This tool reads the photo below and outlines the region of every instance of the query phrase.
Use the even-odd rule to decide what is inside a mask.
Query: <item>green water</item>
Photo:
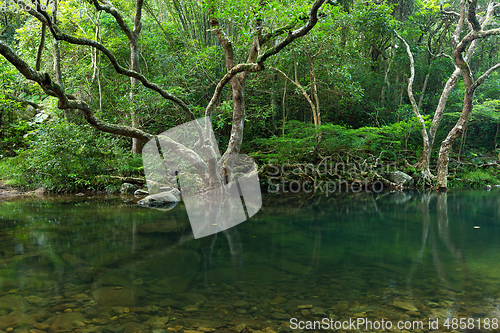
[[[430,321],[438,320],[441,331],[453,331],[453,327],[442,327],[447,318],[470,318],[476,326],[500,317],[500,191],[468,191],[443,194],[410,192],[348,195],[334,197],[264,196],[262,210],[250,220],[225,232],[197,240],[193,239],[186,212],[182,204],[167,212],[141,208],[118,197],[81,197],[13,200],[0,202],[0,331],[29,332],[171,332],[188,330],[209,331],[287,331],[291,317],[304,323],[327,318],[336,321],[363,318],[374,321],[422,321],[427,329]],[[373,331],[362,326],[358,331]]]

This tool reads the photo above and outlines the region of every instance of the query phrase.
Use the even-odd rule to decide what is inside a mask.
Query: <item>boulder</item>
[[[147,329],[147,326],[143,324],[135,322],[128,322],[122,325],[122,326],[124,329],[124,333],[133,333],[137,332],[144,331]]]
[[[10,327],[14,327],[22,325],[32,325],[37,322],[34,318],[19,311],[14,311],[9,314],[5,316],[0,317],[0,330],[5,330]]]
[[[124,183],[121,185],[120,192],[121,194],[125,195],[134,194],[134,193],[138,188],[136,185],[128,183]]]
[[[167,324],[170,318],[168,317],[163,317],[155,316],[150,318],[143,324],[152,327],[159,327],[163,326]]]
[[[85,316],[80,312],[73,312],[69,313],[65,313],[58,316],[52,324],[50,328],[50,332],[68,331],[72,331],[76,328],[80,327],[80,328],[84,326]]]
[[[151,208],[162,209],[166,209],[168,210],[173,208],[180,200],[180,193],[177,189],[173,189],[167,192],[161,192],[156,194],[150,195],[139,201],[138,200],[138,205],[142,207]]]
[[[391,183],[389,184],[385,184],[393,187],[397,187],[412,188],[414,185],[414,181],[412,177],[405,173],[400,171],[394,171],[392,172],[387,172],[382,174],[382,178],[383,177]]]
[[[18,310],[25,312],[26,312],[28,308],[28,304],[21,296],[15,295],[13,295],[9,294],[11,295],[6,295],[0,298],[0,310],[9,311],[7,312]]]
[[[190,282],[190,277],[182,276],[176,277],[168,277],[157,282],[154,287],[156,287],[155,290],[160,294],[171,294],[183,292],[187,290]],[[150,291],[154,291],[151,288]]]
[[[401,309],[409,311],[415,311],[415,312],[419,311],[411,302],[407,301],[394,300],[393,305],[394,306]]]
[[[115,287],[103,287],[98,289],[93,292],[93,296],[95,300],[98,304],[102,306],[113,307],[119,306],[130,307],[135,305],[137,301],[137,296],[135,292],[131,289],[127,288],[116,289]]]

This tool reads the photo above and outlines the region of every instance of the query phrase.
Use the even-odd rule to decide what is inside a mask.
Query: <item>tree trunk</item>
[[[41,67],[41,60],[44,47],[45,43],[46,27],[47,26],[43,23],[42,22],[41,36],[40,41],[37,52],[35,68],[36,71],[40,71]]]
[[[481,29],[487,25],[493,14],[495,7],[494,3],[488,5],[487,13],[482,25],[477,21],[476,12],[477,0],[470,0],[468,6],[466,14],[464,0],[461,1],[461,20],[467,19],[472,30],[458,43],[458,34],[453,35],[455,38],[453,58],[463,77],[465,90],[463,106],[461,116],[455,125],[441,145],[438,161],[437,184],[436,189],[440,191],[444,191],[448,189],[447,181],[449,158],[449,154],[453,144],[458,137],[462,134],[467,124],[473,108],[473,103],[474,93],[478,86],[494,71],[500,68],[500,62],[490,68],[475,81],[470,67],[467,62],[470,58],[469,55],[473,52],[475,45],[475,41],[478,39],[500,34],[500,29],[494,29],[485,31]],[[469,46],[465,60],[462,54]]]
[[[137,119],[135,97],[138,87],[139,83],[137,79],[133,78],[130,79],[131,83],[130,97],[131,107],[131,126],[135,128],[138,126]],[[131,55],[131,65],[130,69],[134,71],[139,72],[139,56],[138,39],[135,39],[134,43],[130,43]],[[140,154],[142,151],[142,143],[138,139],[134,138],[132,140],[132,152],[135,154]]]
[[[60,61],[61,56],[60,55],[59,43],[57,39],[54,39],[53,51],[54,63],[54,70],[57,84],[64,90],[64,86],[62,76]],[[58,5],[57,0],[54,0],[54,6],[52,15],[54,24],[57,24],[57,7]],[[64,109],[64,115],[67,122],[71,122],[71,118],[70,109]]]
[[[449,154],[452,146],[456,139],[462,134],[463,130],[467,123],[471,113],[472,109],[473,96],[474,92],[471,93],[466,91],[464,98],[464,103],[461,116],[460,117],[456,124],[442,143],[440,148],[438,161],[437,184],[436,189],[440,191],[447,190],[447,178],[448,174]]]
[[[418,167],[423,170],[428,170],[430,174],[430,160],[432,149],[434,142],[436,133],[441,120],[444,113],[447,100],[452,90],[455,87],[461,72],[457,67],[446,83],[445,87],[440,97],[433,119],[431,127],[428,134],[428,146],[424,148],[417,164]]]
[[[138,0],[136,6],[136,13],[134,19],[134,27],[129,36],[130,50],[130,68],[132,71],[139,72],[140,71],[139,58],[139,36],[142,26],[141,20],[143,0]],[[138,125],[138,118],[135,100],[135,97],[137,93],[139,82],[136,78],[132,77],[130,78],[131,84],[130,96],[131,108],[131,126],[135,129]],[[144,143],[140,141],[136,138],[132,138],[132,152],[135,154],[141,154]]]

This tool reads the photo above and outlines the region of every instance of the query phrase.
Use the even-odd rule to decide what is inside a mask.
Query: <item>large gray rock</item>
[[[121,185],[120,192],[120,193],[125,195],[134,194],[134,193],[138,188],[136,185],[128,183],[124,183]]]
[[[395,171],[391,172],[387,172],[382,174],[383,177],[390,182],[394,184],[393,186],[408,188],[410,188],[414,186],[414,181],[412,177],[405,173],[400,171]]]
[[[165,209],[172,209],[180,200],[180,193],[177,189],[173,189],[167,192],[161,192],[156,194],[150,195],[139,201],[138,200],[138,205],[142,207],[150,208]]]

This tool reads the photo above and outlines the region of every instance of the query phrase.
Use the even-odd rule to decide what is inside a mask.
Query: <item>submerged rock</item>
[[[153,327],[159,327],[163,326],[168,323],[168,322],[170,318],[168,317],[161,317],[156,316],[152,317],[145,322],[144,321],[144,325],[147,325]]]
[[[32,316],[26,315],[20,311],[14,311],[9,314],[5,316],[0,317],[0,330],[4,330],[10,327],[15,327],[21,325],[31,325],[35,323],[36,321]]]
[[[180,200],[180,192],[176,189],[172,189],[171,191],[165,192],[161,192],[156,194],[150,195],[139,201],[137,204],[142,207],[150,208],[163,209],[168,210],[173,208]]]
[[[397,300],[393,302],[393,306],[398,307],[396,308],[405,309],[403,310],[418,312],[419,310],[411,303],[407,301],[401,301]]]
[[[28,308],[28,304],[21,296],[13,295],[6,295],[0,298],[0,310],[8,311],[12,311],[19,310],[25,312],[26,312]]]
[[[65,330],[70,331],[75,329],[79,327],[83,327],[85,318],[83,314],[79,312],[72,312],[70,313],[66,313],[58,316],[52,324],[50,328],[50,332],[57,332]]]
[[[157,287],[163,288],[163,292],[159,294],[169,294],[180,293],[185,292],[188,288],[191,278],[188,276],[179,276],[177,277],[168,277],[159,281],[158,280]]]
[[[194,305],[195,304],[201,304],[207,301],[207,298],[202,294],[196,293],[192,292],[194,293],[181,293],[176,296],[177,300],[185,303],[186,304]]]
[[[136,305],[137,297],[133,290],[127,288],[117,289],[114,287],[103,287],[98,289],[93,292],[93,296],[95,300],[99,305],[104,306],[110,307],[121,306],[127,307]]]
[[[132,333],[144,331],[147,329],[147,326],[143,324],[135,322],[128,322],[122,325],[122,326],[124,330],[124,333]]]

